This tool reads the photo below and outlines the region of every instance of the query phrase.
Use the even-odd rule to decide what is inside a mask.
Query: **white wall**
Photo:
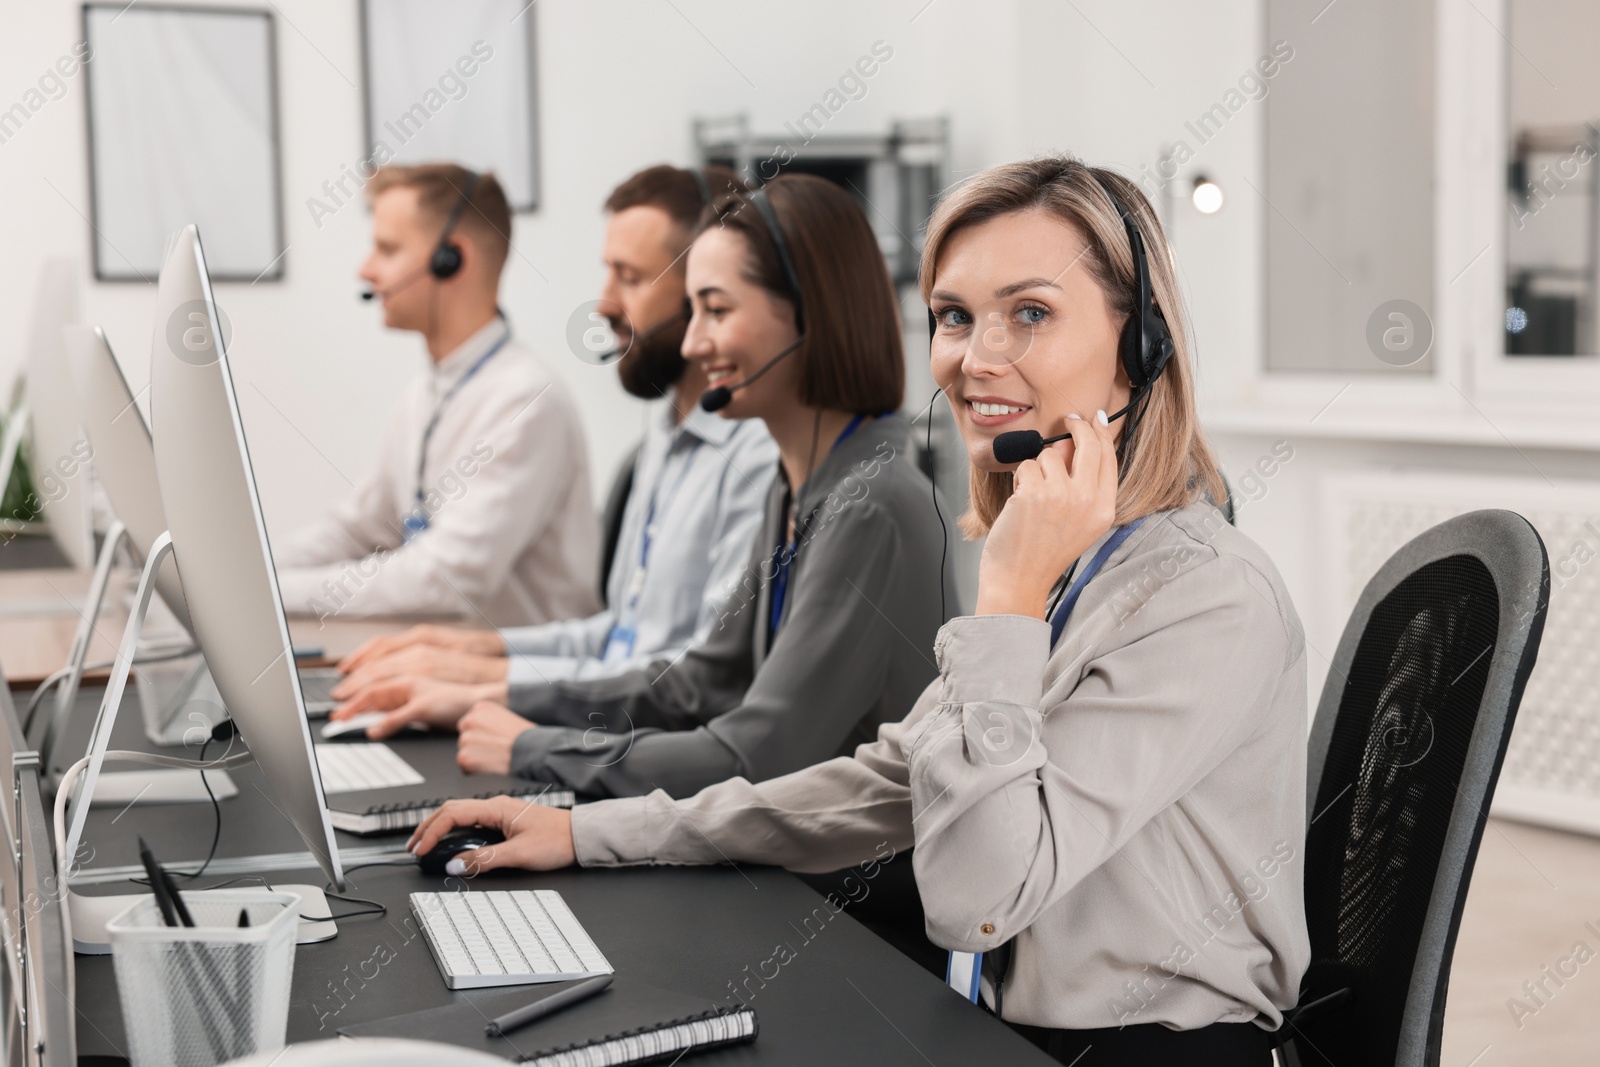
[[[599,284],[600,202],[614,183],[644,164],[692,161],[691,117],[748,113],[755,131],[775,131],[810,107],[878,39],[895,49],[860,100],[847,104],[828,131],[881,131],[893,117],[951,116],[956,177],[1020,156],[1064,148],[1135,173],[1235,81],[1261,51],[1258,4],[1251,0],[1195,5],[1166,0],[1121,5],[1104,0],[1061,5],[1040,0],[898,0],[892,3],[839,0],[760,8],[725,0],[676,0],[676,4],[542,0],[529,14],[538,18],[543,202],[537,213],[517,217],[503,299],[511,319],[571,382],[590,430],[592,477],[603,486],[640,425],[640,406],[617,387],[613,372],[589,367],[566,352],[564,330],[568,316]],[[233,320],[235,369],[264,503],[274,532],[331,501],[371,465],[386,414],[405,381],[424,364],[417,339],[383,332],[374,309],[357,301],[355,271],[366,247],[367,216],[354,206],[315,226],[305,201],[362,155],[358,6],[351,0],[284,0],[276,5],[287,239],[285,281],[217,285],[217,297]],[[18,366],[37,263],[44,255],[75,254],[82,265],[85,314],[105,327],[132,382],[147,381],[152,287],[90,282],[84,96],[81,74],[0,148],[0,288],[9,314],[0,317],[0,377]],[[1259,114],[1247,106],[1194,162],[1222,180],[1232,197],[1222,214],[1205,219],[1184,208],[1172,224],[1197,321],[1203,382],[1230,378],[1256,365],[1259,342],[1259,212],[1237,176],[1256,171]],[[66,0],[8,7],[0,21],[0,107],[10,106],[81,36],[79,5]]]

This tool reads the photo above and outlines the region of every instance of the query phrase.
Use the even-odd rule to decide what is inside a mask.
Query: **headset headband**
[[[805,329],[803,300],[796,270],[781,228],[764,188],[752,192],[748,199],[756,207],[773,239],[784,275],[794,306],[797,331],[803,334]]]
[[[469,171],[467,178],[455,204],[451,210],[438,242],[442,245],[448,240],[475,192],[481,176],[476,171]]]

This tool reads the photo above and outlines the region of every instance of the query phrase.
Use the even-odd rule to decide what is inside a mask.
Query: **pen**
[[[157,905],[166,926],[194,926],[193,919],[166,872],[155,859],[147,843],[141,836],[137,838],[141,861],[146,870]],[[196,946],[192,944],[173,945],[176,961],[183,973],[184,980],[213,1054],[219,1062],[226,1057],[227,1045],[214,1020],[203,1004],[203,991],[205,986],[194,969]],[[212,961],[202,953],[198,959],[214,986],[218,984]]]
[[[503,1036],[520,1027],[586,999],[608,988],[613,980],[611,975],[600,975],[497,1017],[489,1022],[485,1029],[486,1034],[491,1037]]]
[[[195,923],[170,874],[158,865],[157,870],[179,921],[185,927],[194,927]]]
[[[137,838],[140,858],[150,882],[153,895],[165,925],[170,927],[181,925],[171,899],[168,895],[169,887],[162,876],[163,872],[154,858],[147,844],[142,837]]]

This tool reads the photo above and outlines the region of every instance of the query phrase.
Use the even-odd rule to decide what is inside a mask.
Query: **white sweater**
[[[443,397],[509,329],[498,316],[412,382],[390,422],[377,468],[329,513],[273,548],[285,610],[315,616],[452,615],[494,626],[524,625],[591,614],[597,609],[599,530],[591,503],[585,444],[571,393],[531,351],[511,338],[478,369],[444,405],[429,442],[420,480],[430,524],[408,543],[403,537],[405,517],[416,507],[419,456],[426,427]]]

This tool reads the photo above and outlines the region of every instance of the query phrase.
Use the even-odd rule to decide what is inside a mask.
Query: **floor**
[[[1458,939],[1447,1004],[1441,1067],[1594,1067],[1600,1063],[1600,839],[1491,818],[1484,833]]]

